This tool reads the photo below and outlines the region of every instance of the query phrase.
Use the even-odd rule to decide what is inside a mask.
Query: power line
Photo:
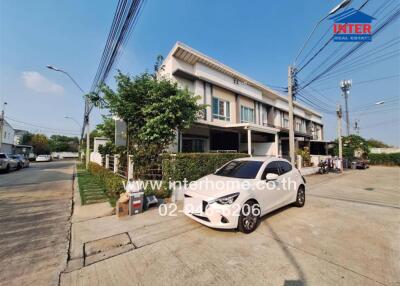
[[[351,112],[356,112],[369,109],[374,107],[378,107],[382,106],[375,101],[367,104],[360,105],[355,109],[351,110]],[[395,96],[395,97],[386,98],[382,99],[380,99],[380,102],[382,102],[382,104],[392,103],[398,101],[400,98]]]
[[[334,36],[335,35],[331,36],[321,49],[304,65],[300,68],[299,68],[298,72],[300,72],[302,70],[324,49],[325,49],[327,45],[331,42],[334,37]],[[386,9],[387,5],[387,3],[384,3],[376,9],[373,14],[375,16],[377,15]],[[335,49],[331,55],[327,57],[328,61],[333,58],[334,60],[335,53],[336,55],[338,51],[341,50],[344,44],[343,42],[339,47]],[[312,75],[319,69],[324,65],[320,65],[312,72],[311,73],[307,79]],[[363,3],[358,10],[360,10],[369,2],[367,1]]]
[[[383,125],[387,125],[391,123],[398,123],[399,121],[399,119],[395,119],[397,120],[391,120],[379,122],[374,124],[368,125],[364,127],[361,127],[361,129],[364,129],[371,128]]]
[[[311,84],[320,78],[331,70],[341,62],[344,60],[367,42],[361,42],[347,52],[341,57],[328,67],[322,72],[306,83],[301,89],[303,89]],[[383,30],[391,23],[400,15],[400,10],[397,10],[390,16],[384,21],[384,23],[380,25],[372,35],[373,36],[379,33]]]
[[[344,61],[336,66],[333,70],[335,70],[331,72],[326,74],[326,76],[329,76],[335,73],[340,72],[349,68],[353,68],[356,65],[361,63],[365,64],[366,62],[366,58],[382,52],[383,51],[395,45],[400,43],[400,38],[396,38],[391,40],[383,45],[375,48],[347,61]],[[383,57],[394,52],[399,52],[399,48],[394,50],[390,51],[385,54],[379,55],[374,58],[369,59],[371,60],[375,60],[379,57]],[[339,68],[340,69],[336,70],[335,69]],[[323,78],[325,77],[321,77],[321,79]]]
[[[400,74],[396,74],[398,75],[393,75],[379,78],[371,79],[370,80],[358,81],[352,83],[353,85],[357,84],[355,85],[365,84],[373,82],[380,81],[388,79],[396,78],[400,76]],[[320,88],[320,90],[322,90],[336,89],[339,87],[337,86],[333,87]]]
[[[359,63],[359,64],[352,67],[352,68],[335,73],[332,73],[326,76],[320,78],[317,82],[321,83],[322,82],[330,80],[333,78],[337,78],[339,76],[347,74],[351,72],[357,72],[364,68],[365,68],[374,64],[383,62],[388,60],[394,57],[398,56],[399,52],[395,51],[377,58],[371,59],[370,60],[363,63]]]
[[[306,94],[303,92],[299,92],[297,95],[297,99],[303,102],[321,112],[328,114],[335,114],[335,112],[327,107],[325,107],[316,102]]]
[[[399,108],[397,107],[391,107],[393,108],[383,109],[377,109],[369,111],[367,110],[355,112],[352,112],[352,114],[358,114],[357,116],[359,117],[372,114],[373,113],[379,113],[386,112],[399,111]]]
[[[17,119],[6,116],[4,117],[14,122],[15,122],[38,128],[50,130],[56,132],[62,132],[66,133],[69,132],[69,134],[78,134],[80,133],[75,130],[67,130],[59,129],[48,127],[43,126],[27,122],[22,121]]]

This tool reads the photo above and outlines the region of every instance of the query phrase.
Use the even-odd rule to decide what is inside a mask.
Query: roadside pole
[[[340,82],[340,86],[342,90],[342,95],[344,96],[345,102],[346,121],[346,130],[347,134],[345,135],[349,136],[350,134],[350,123],[348,105],[348,97],[349,91],[352,85],[352,81],[350,80],[344,80]]]
[[[5,102],[4,101],[2,110],[1,114],[0,131],[0,152],[2,147],[3,141],[3,133],[5,118],[4,120],[5,116],[5,107],[7,104],[7,102]]]
[[[291,163],[294,167],[295,163],[295,148],[294,131],[293,100],[293,86],[294,80],[293,82],[294,68],[291,66],[289,66],[288,71],[288,95],[289,115],[289,154]]]
[[[343,160],[342,141],[342,129],[341,131],[342,125],[341,119],[342,117],[342,110],[341,105],[338,105],[337,108],[337,124],[338,140],[339,158],[341,162],[340,166],[341,170],[342,172],[343,170]]]
[[[86,118],[86,133],[87,131],[86,138],[86,154],[85,158],[86,164],[86,169],[90,168],[89,167],[90,157],[90,131],[89,120],[89,116],[87,113]]]

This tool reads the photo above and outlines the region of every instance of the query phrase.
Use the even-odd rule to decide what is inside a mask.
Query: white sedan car
[[[229,162],[215,172],[191,183],[187,188],[184,195],[184,213],[194,220],[212,228],[231,229],[237,228],[244,233],[250,233],[256,229],[261,216],[286,205],[293,204],[298,207],[302,207],[305,202],[305,189],[306,181],[299,171],[286,160],[277,158],[265,157],[240,158]]]
[[[37,156],[35,161],[38,162],[50,162],[51,160],[51,156],[49,155],[39,155]]]

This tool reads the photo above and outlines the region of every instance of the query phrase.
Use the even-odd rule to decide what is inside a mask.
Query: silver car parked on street
[[[11,170],[19,169],[18,168],[18,161],[12,158],[6,154],[4,153],[0,153],[0,171],[3,171],[8,172]]]

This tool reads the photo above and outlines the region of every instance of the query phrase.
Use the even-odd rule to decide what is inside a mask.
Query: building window
[[[266,106],[262,106],[262,125],[264,126],[268,126],[268,112]]]
[[[213,97],[212,108],[213,118],[227,121],[230,121],[230,105],[228,101],[225,101],[215,97]]]
[[[204,139],[192,138],[183,138],[182,141],[182,152],[204,152],[205,150],[205,141]]]
[[[282,127],[285,128],[289,128],[289,118],[288,114],[284,113],[282,113]]]
[[[244,123],[254,123],[254,109],[242,106],[241,107],[241,122]]]

